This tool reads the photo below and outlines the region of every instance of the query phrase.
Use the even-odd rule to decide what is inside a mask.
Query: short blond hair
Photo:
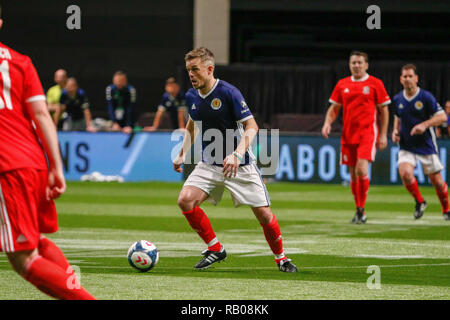
[[[201,62],[205,63],[206,62],[207,62],[213,66],[215,65],[214,53],[205,47],[198,47],[188,52],[185,56],[185,61],[191,60],[196,58],[200,58]]]

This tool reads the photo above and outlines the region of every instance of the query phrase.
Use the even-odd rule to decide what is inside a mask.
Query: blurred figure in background
[[[77,79],[70,77],[67,81],[66,88],[62,92],[60,100],[60,107],[57,112],[67,112],[68,116],[63,125],[63,131],[85,131],[94,132],[98,131],[92,126],[92,118],[89,106],[89,102],[84,90],[78,87]]]
[[[122,71],[116,71],[113,76],[113,83],[107,86],[106,91],[106,99],[110,120],[113,121],[112,131],[121,131],[128,134],[133,131],[134,121],[134,111],[136,103],[136,90],[132,85],[128,84],[127,75]]]
[[[143,131],[156,131],[160,125],[161,119],[165,111],[169,113],[173,129],[185,129],[185,119],[187,110],[184,92],[181,91],[179,85],[176,81],[174,77],[171,77],[166,80],[165,91],[163,95],[156,114],[154,120],[153,125],[148,127],[144,127]]]
[[[442,124],[441,125],[436,127],[436,134],[438,138],[443,138],[447,139],[450,138],[450,100],[447,100],[445,104],[445,112],[447,116],[447,121]]]
[[[66,70],[62,69],[58,69],[54,75],[54,81],[57,85],[52,86],[47,92],[46,96],[48,109],[51,115],[56,126],[58,127],[59,122],[61,115],[58,111],[59,111],[59,103],[62,92],[66,85],[67,81],[67,74]],[[59,127],[60,129],[62,122]],[[56,115],[58,116],[56,119]]]
[[[331,104],[326,114],[326,118],[321,131],[323,136],[327,139],[331,131],[331,124],[337,119],[341,107],[343,111],[343,125],[341,139],[341,164],[348,166],[351,179],[350,184],[357,212],[351,222],[357,224],[366,223],[367,219],[365,211],[365,206],[370,184],[368,172],[370,163],[374,162],[377,149],[384,150],[387,146],[387,136],[389,113],[387,106],[391,101],[381,80],[368,74],[369,62],[367,53],[353,50],[349,58],[349,68],[352,75],[342,79],[337,83],[329,100]]]

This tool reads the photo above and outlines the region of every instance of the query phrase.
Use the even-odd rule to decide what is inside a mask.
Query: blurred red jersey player
[[[368,74],[368,57],[365,52],[354,51],[350,54],[349,67],[352,75],[342,79],[337,83],[329,100],[331,104],[327,112],[322,131],[322,135],[327,138],[331,130],[331,125],[337,117],[341,106],[343,110],[343,126],[341,138],[341,163],[348,166],[351,178],[351,187],[357,210],[351,223],[363,223],[367,221],[364,209],[370,182],[368,174],[369,163],[374,161],[377,147],[381,150],[385,149],[387,145],[387,136],[389,113],[387,106],[391,101],[381,80]]]
[[[44,293],[59,299],[96,299],[79,284],[69,263],[59,248],[41,233],[54,233],[58,229],[56,208],[53,200],[63,194],[66,187],[55,127],[47,109],[46,100],[38,75],[29,57],[23,55],[0,43],[0,251],[5,252],[14,270]],[[0,18],[0,28],[4,22]]]

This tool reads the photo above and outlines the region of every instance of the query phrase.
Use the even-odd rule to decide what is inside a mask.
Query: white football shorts
[[[424,155],[416,154],[406,150],[400,150],[398,154],[398,164],[405,162],[409,163],[415,167],[417,165],[417,161],[420,161],[424,172],[427,175],[436,173],[444,169],[444,168],[437,154]]]
[[[260,170],[255,164],[251,164],[239,167],[235,177],[229,178],[224,176],[222,172],[223,167],[216,166],[200,162],[196,166],[184,184],[184,186],[194,186],[201,189],[209,195],[207,200],[216,206],[221,201],[225,187],[229,190],[235,207],[242,205],[248,205],[252,207],[257,207],[270,206],[270,201],[266,186],[263,181]]]

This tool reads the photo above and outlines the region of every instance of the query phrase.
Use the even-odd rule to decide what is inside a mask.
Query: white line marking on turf
[[[443,263],[439,264],[416,264],[394,265],[377,265],[381,268],[393,268],[416,267],[431,267],[450,266],[450,263]],[[299,267],[300,271],[304,269],[363,269],[367,269],[367,265],[362,266],[334,266],[312,267]],[[274,267],[224,267],[220,266],[220,268],[215,270],[221,271],[219,270],[256,270],[254,269],[261,270],[274,270]],[[126,266],[104,266],[99,264],[98,266],[82,266],[82,268],[92,268],[113,269],[129,269],[132,267]],[[194,269],[191,267],[170,267],[170,269]]]

